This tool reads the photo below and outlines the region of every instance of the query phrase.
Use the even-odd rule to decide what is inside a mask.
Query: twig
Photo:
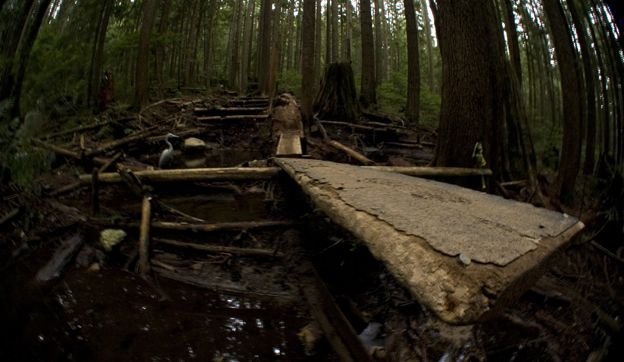
[[[0,226],[6,223],[18,215],[20,210],[19,208],[16,208],[0,219]]]
[[[224,253],[236,255],[259,257],[267,257],[271,258],[276,257],[283,257],[283,253],[276,253],[272,250],[266,249],[248,248],[244,248],[220,246],[198,244],[182,242],[160,238],[156,238],[152,241],[176,247],[186,248],[214,253]]]
[[[621,258],[617,255],[601,245],[594,240],[593,239],[590,243],[593,247],[602,252],[614,260],[624,265],[624,259]]]

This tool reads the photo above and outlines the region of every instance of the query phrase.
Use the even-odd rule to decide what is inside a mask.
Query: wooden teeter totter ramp
[[[584,228],[583,223],[566,215],[456,186],[385,171],[324,161],[288,158],[279,158],[274,161],[299,185],[317,207],[323,211],[335,222],[361,239],[373,255],[383,263],[417,300],[446,322],[454,324],[469,324],[486,318],[517,298],[546,270],[550,260]]]

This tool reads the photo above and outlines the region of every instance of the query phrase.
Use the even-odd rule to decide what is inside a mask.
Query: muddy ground
[[[378,361],[575,361],[622,360],[621,326],[623,293],[622,263],[584,242],[571,246],[539,283],[495,319],[469,326],[453,327],[439,322],[412,297],[358,241],[313,208],[293,183],[285,178],[262,181],[158,184],[148,191],[160,202],[209,224],[256,221],[281,221],[282,225],[262,228],[234,228],[213,232],[154,229],[152,233],[151,258],[152,271],[143,278],[138,272],[138,247],[141,198],[123,184],[100,187],[98,214],[93,214],[91,190],[88,185],[61,193],[57,192],[97,166],[86,159],[56,156],[52,170],[33,181],[36,186],[27,190],[2,184],[0,216],[18,212],[0,226],[0,359],[7,360],[177,361],[182,360],[223,361],[332,361],[340,358],[327,340],[308,344],[314,312],[303,291],[313,279],[300,265],[310,262],[338,307]],[[156,165],[167,131],[203,139],[207,147],[189,156],[177,150],[174,167],[229,167],[248,164],[265,165],[276,148],[269,120],[239,121],[221,120],[200,121],[227,107],[269,107],[260,100],[235,100],[229,96],[207,98],[184,98],[160,102],[141,114],[110,112],[101,118],[110,122],[106,126],[44,139],[80,155],[109,141],[152,129],[144,139],[102,152],[108,159],[123,151],[119,162],[138,169]],[[436,140],[435,131],[426,129],[408,130],[397,124],[385,127],[370,119],[372,129],[354,129],[350,124],[324,124],[331,137],[358,150],[382,165],[422,165],[430,162]],[[58,277],[40,282],[41,271],[71,238],[80,238],[80,244]],[[355,162],[312,137],[308,149],[312,157],[342,162]],[[230,251],[210,252],[180,248],[177,242],[273,252],[268,254],[241,255]],[[123,229],[127,234],[124,241],[108,250],[99,241],[103,229]],[[152,221],[187,222],[186,217],[157,208]],[[374,325],[382,328],[369,339],[362,332]]]

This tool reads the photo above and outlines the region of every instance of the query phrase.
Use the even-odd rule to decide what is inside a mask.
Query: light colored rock
[[[206,143],[202,140],[197,138],[190,138],[184,139],[183,150],[189,152],[198,151],[202,151],[206,149],[207,147]]]
[[[117,229],[106,229],[101,232],[100,237],[100,243],[105,250],[111,251],[113,247],[123,241],[128,234],[123,230]]]

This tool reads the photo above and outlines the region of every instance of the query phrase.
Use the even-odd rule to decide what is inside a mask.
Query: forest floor
[[[175,168],[268,166],[276,144],[271,122],[264,115],[270,105],[267,100],[226,96],[186,97],[159,101],[139,114],[111,111],[100,116],[97,125],[68,132],[61,130],[40,139],[36,146],[56,151],[52,169],[34,180],[31,190],[0,184],[0,317],[4,322],[0,332],[0,356],[5,360],[210,360],[214,361],[281,360],[340,360],[332,336],[319,343],[319,317],[336,305],[374,360],[409,361],[580,361],[617,360],[624,355],[621,326],[624,307],[623,259],[597,242],[608,241],[604,223],[590,222],[586,237],[571,246],[533,288],[492,320],[468,326],[447,326],[418,304],[396,280],[356,239],[311,207],[293,183],[279,177],[259,180],[166,183],[150,185],[149,193],[159,206],[152,213],[152,234],[151,273],[141,276],[139,245],[142,196],[126,184],[99,185],[96,201],[89,184],[79,183],[77,176],[116,163],[134,171],[156,166],[168,132],[205,141],[198,151],[180,151],[181,142],[175,144]],[[424,128],[408,129],[398,122],[389,124],[370,118],[361,123],[322,122],[331,138],[356,149],[380,165],[425,165],[432,160],[436,131]],[[355,161],[313,137],[306,147],[313,158],[349,163]],[[105,229],[123,230],[126,236],[118,245],[102,244],[101,232]],[[219,225],[218,230],[166,228],[166,224]],[[517,184],[506,190],[507,196],[521,199],[526,193]],[[586,212],[584,220],[599,220],[598,216]],[[193,250],[189,245],[208,247],[212,250]],[[345,332],[333,317],[338,334]]]

